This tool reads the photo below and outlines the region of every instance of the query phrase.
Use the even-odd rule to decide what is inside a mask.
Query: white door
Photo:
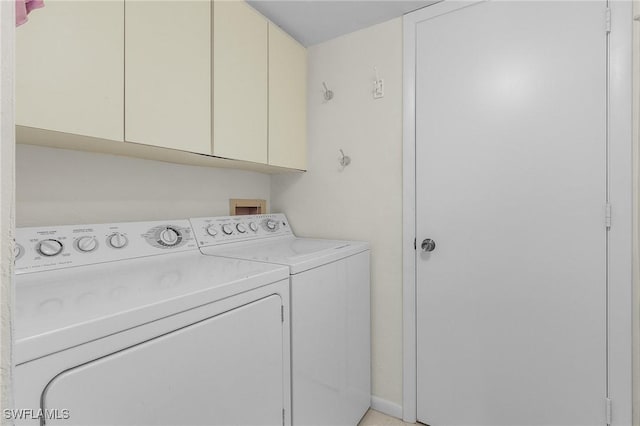
[[[607,389],[606,350],[606,230],[604,216],[606,197],[606,38],[604,1],[562,2],[482,2],[424,20],[416,28],[417,391],[417,420],[432,425],[604,425]],[[436,242],[432,252],[421,251],[421,242],[428,238]]]

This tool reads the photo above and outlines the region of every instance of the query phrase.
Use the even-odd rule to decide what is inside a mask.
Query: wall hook
[[[323,87],[324,97],[325,101],[328,101],[332,99],[334,95],[333,91],[329,89],[328,88],[325,82],[322,82]]]
[[[376,66],[374,66],[375,79],[373,83],[373,98],[375,99],[379,99],[383,97],[384,97],[384,80],[379,77],[378,71]]]
[[[351,159],[350,157],[345,155],[342,149],[339,149],[339,150],[341,154],[341,158],[339,161],[339,162],[343,169],[351,163]]]

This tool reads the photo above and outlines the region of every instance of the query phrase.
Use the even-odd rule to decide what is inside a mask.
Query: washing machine
[[[290,272],[291,316],[292,417],[294,426],[311,425],[356,425],[370,406],[370,252],[368,243],[360,242],[296,238],[284,214],[232,216],[190,219],[200,250],[206,255],[262,262],[266,264],[287,266]]]
[[[285,425],[290,424],[289,270],[284,266],[226,258],[203,256],[198,249],[188,220],[28,228],[18,229],[15,292],[15,341],[14,362],[15,408],[12,415],[17,424],[50,425]]]

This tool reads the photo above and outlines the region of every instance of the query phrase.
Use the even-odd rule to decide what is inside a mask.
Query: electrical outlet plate
[[[374,86],[373,95],[374,99],[379,99],[383,97],[384,97],[384,79],[374,80]]]

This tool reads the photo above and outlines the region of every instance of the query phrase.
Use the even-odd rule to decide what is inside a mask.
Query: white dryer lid
[[[284,267],[255,262],[206,256],[197,251],[161,256],[156,256],[16,276],[15,345],[15,360],[17,364],[165,317],[237,294],[288,278],[290,272]]]
[[[290,236],[292,237],[274,238],[266,240],[244,242],[219,246],[201,247],[201,251],[205,254],[270,263],[289,266],[291,274],[296,274],[370,249],[369,244],[364,242],[333,240],[301,238]]]

